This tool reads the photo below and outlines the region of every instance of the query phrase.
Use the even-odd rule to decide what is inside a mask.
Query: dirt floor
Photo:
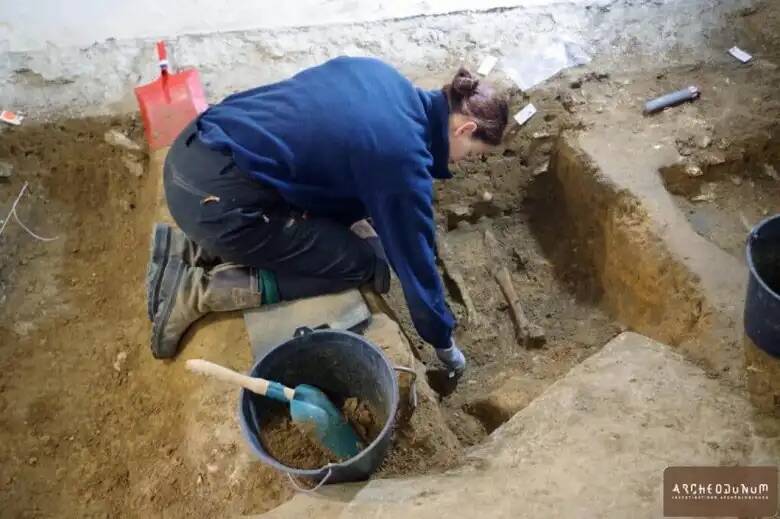
[[[10,180],[0,180],[0,206],[6,211],[26,181],[30,189],[19,205],[18,215],[37,233],[59,239],[40,243],[10,221],[0,241],[0,517],[213,517],[268,511],[293,494],[284,477],[253,459],[242,442],[235,415],[236,392],[185,373],[181,359],[164,363],[151,358],[143,286],[158,181],[146,171],[145,153],[106,142],[105,131],[117,128],[137,143],[143,142],[139,122],[133,118],[84,120],[0,128],[0,159],[12,165]],[[589,130],[580,114],[613,109],[614,132],[643,132],[634,115],[641,107],[641,100],[693,81],[708,93],[730,101],[734,111],[745,101],[763,106],[776,121],[776,73],[765,57],[744,69],[732,63],[709,69],[672,69],[638,77],[608,77],[594,64],[588,69],[568,72],[531,96],[540,113],[520,130],[513,128],[509,143],[498,155],[457,167],[455,179],[437,186],[438,220],[448,301],[461,322],[455,337],[469,359],[469,369],[455,390],[430,375],[452,436],[447,453],[476,444],[576,364],[593,353],[624,328],[603,310],[591,267],[568,231],[549,165],[558,134],[564,129]],[[739,258],[746,228],[780,208],[780,148],[773,122],[725,119],[722,104],[698,103],[660,114],[660,118],[680,117],[677,146],[685,162],[667,165],[659,172],[696,231]],[[252,360],[239,315],[210,316],[190,335],[181,358],[203,356],[241,370]],[[519,344],[506,301],[491,270],[505,264],[528,318],[546,330],[546,345],[529,350]],[[392,475],[440,470],[458,460],[432,457],[426,443],[409,441],[389,456]],[[437,367],[432,350],[416,336],[396,281],[388,298],[414,348],[430,368]],[[500,245],[497,250],[485,244],[485,230],[491,230]],[[737,94],[725,85],[736,77],[743,79]],[[513,104],[518,107],[530,98],[517,94]]]
[[[142,289],[157,182],[145,170],[145,153],[107,143],[104,134],[111,129],[122,131],[138,144],[143,141],[138,121],[126,118],[74,121],[6,129],[0,143],[0,158],[13,164],[11,180],[0,186],[3,207],[9,205],[25,181],[30,183],[29,193],[19,205],[19,216],[39,234],[60,238],[48,243],[35,241],[11,221],[3,237],[1,343],[0,405],[4,411],[0,457],[0,498],[9,517],[59,516],[64,509],[80,516],[168,515],[210,517],[219,513],[258,513],[273,507],[292,495],[287,482],[272,470],[252,460],[241,443],[234,415],[234,393],[214,384],[206,391],[196,390],[199,384],[213,384],[185,374],[178,364],[154,361],[148,351],[148,326]],[[595,308],[578,302],[555,279],[528,222],[552,217],[529,206],[533,182],[542,174],[560,121],[548,115],[543,136],[519,138],[518,145],[485,162],[474,162],[438,192],[442,227],[446,227],[452,204],[476,201],[476,209],[493,217],[486,222],[470,215],[446,236],[468,285],[478,315],[470,321],[457,297],[450,301],[463,323],[457,337],[469,357],[471,368],[457,390],[442,401],[447,421],[462,445],[474,445],[507,417],[480,400],[505,384],[521,384],[525,402],[620,330]],[[548,345],[540,351],[527,351],[518,345],[505,302],[486,267],[483,230],[490,227],[502,245],[501,258],[509,268],[530,318],[547,329]],[[210,358],[242,369],[250,360],[246,338],[232,324],[238,315],[208,318],[190,338],[185,354],[195,356],[206,351]],[[381,473],[394,476],[446,468],[457,462],[457,456],[431,457],[428,443],[411,440],[398,444]],[[420,348],[430,361],[430,348]]]
[[[691,138],[678,143],[686,158],[684,162],[660,170],[667,188],[695,231],[727,252],[744,261],[746,233],[761,220],[776,213],[780,206],[780,139],[778,132],[780,128],[776,122],[763,131],[749,131],[735,137],[735,142],[725,137],[713,139],[706,130]]]
[[[555,239],[559,223],[556,206],[550,204],[546,181],[554,137],[572,122],[561,105],[552,93],[538,104],[547,109],[532,130],[516,134],[501,153],[455,169],[455,178],[437,185],[440,266],[448,294],[448,302],[460,322],[455,338],[469,360],[469,368],[456,388],[450,387],[440,373],[432,350],[415,332],[398,284],[394,283],[389,300],[406,333],[429,368],[431,385],[440,392],[448,424],[464,446],[474,445],[528,403],[549,385],[620,332],[621,328],[590,301],[576,297],[576,290],[558,277],[554,266],[546,256],[538,232]],[[540,348],[526,348],[517,336],[507,300],[494,277],[494,269],[500,265],[507,267],[528,319],[546,330],[546,344]],[[499,250],[492,250],[485,242],[485,231],[492,233],[499,243]],[[570,258],[577,263],[575,250]]]
[[[0,158],[14,165],[10,181],[0,184],[0,206],[8,208],[26,180],[31,188],[18,207],[19,217],[39,235],[60,237],[51,243],[36,242],[11,221],[0,240],[3,255],[0,265],[0,374],[0,499],[3,517],[148,517],[161,515],[203,517],[267,510],[292,495],[288,485],[276,472],[252,461],[240,442],[235,416],[235,393],[186,374],[180,364],[155,361],[149,351],[149,324],[146,317],[143,287],[157,181],[144,172],[136,178],[134,164],[145,165],[145,155],[105,143],[104,132],[115,127],[142,143],[138,120],[119,119],[74,121],[4,129],[0,139]],[[242,370],[251,358],[242,326],[227,326],[237,315],[209,318],[187,349],[194,355],[206,353]],[[211,391],[194,392],[204,385]]]

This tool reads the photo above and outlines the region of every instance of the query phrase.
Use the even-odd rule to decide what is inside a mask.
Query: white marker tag
[[[536,107],[531,103],[530,103],[514,116],[515,121],[521,126],[525,124],[529,120],[537,113]]]
[[[498,62],[498,58],[494,56],[486,56],[483,60],[478,70],[477,69],[477,73],[483,76],[487,76],[492,70]]]
[[[746,63],[752,60],[752,56],[746,52],[735,46],[731,48],[728,52],[734,57],[743,63]]]

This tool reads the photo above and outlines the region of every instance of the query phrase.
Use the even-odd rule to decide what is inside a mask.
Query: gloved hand
[[[436,354],[438,358],[450,371],[455,376],[460,377],[464,371],[466,366],[466,361],[465,357],[461,351],[452,340],[450,347],[445,349],[441,348],[436,348]]]

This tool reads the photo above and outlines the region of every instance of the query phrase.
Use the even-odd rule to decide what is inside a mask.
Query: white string
[[[0,237],[11,219],[11,216],[29,235],[38,240],[46,242],[57,240],[58,236],[50,238],[43,237],[38,235],[32,231],[21,221],[16,212],[16,208],[28,186],[28,182],[25,182],[19,194],[14,202],[8,215],[0,228]]]
[[[310,494],[315,494],[321,487],[325,485],[331,476],[332,472],[331,463],[325,466],[328,468],[327,474],[321,479],[317,485],[313,487],[308,489],[303,487],[299,484],[294,476],[288,472],[286,474],[291,484],[294,488],[297,491]]]

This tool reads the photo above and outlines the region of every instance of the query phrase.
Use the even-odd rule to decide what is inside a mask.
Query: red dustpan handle
[[[169,64],[167,56],[167,52],[164,41],[160,40],[162,41],[158,41],[156,45],[161,75],[164,79],[169,73]]]

